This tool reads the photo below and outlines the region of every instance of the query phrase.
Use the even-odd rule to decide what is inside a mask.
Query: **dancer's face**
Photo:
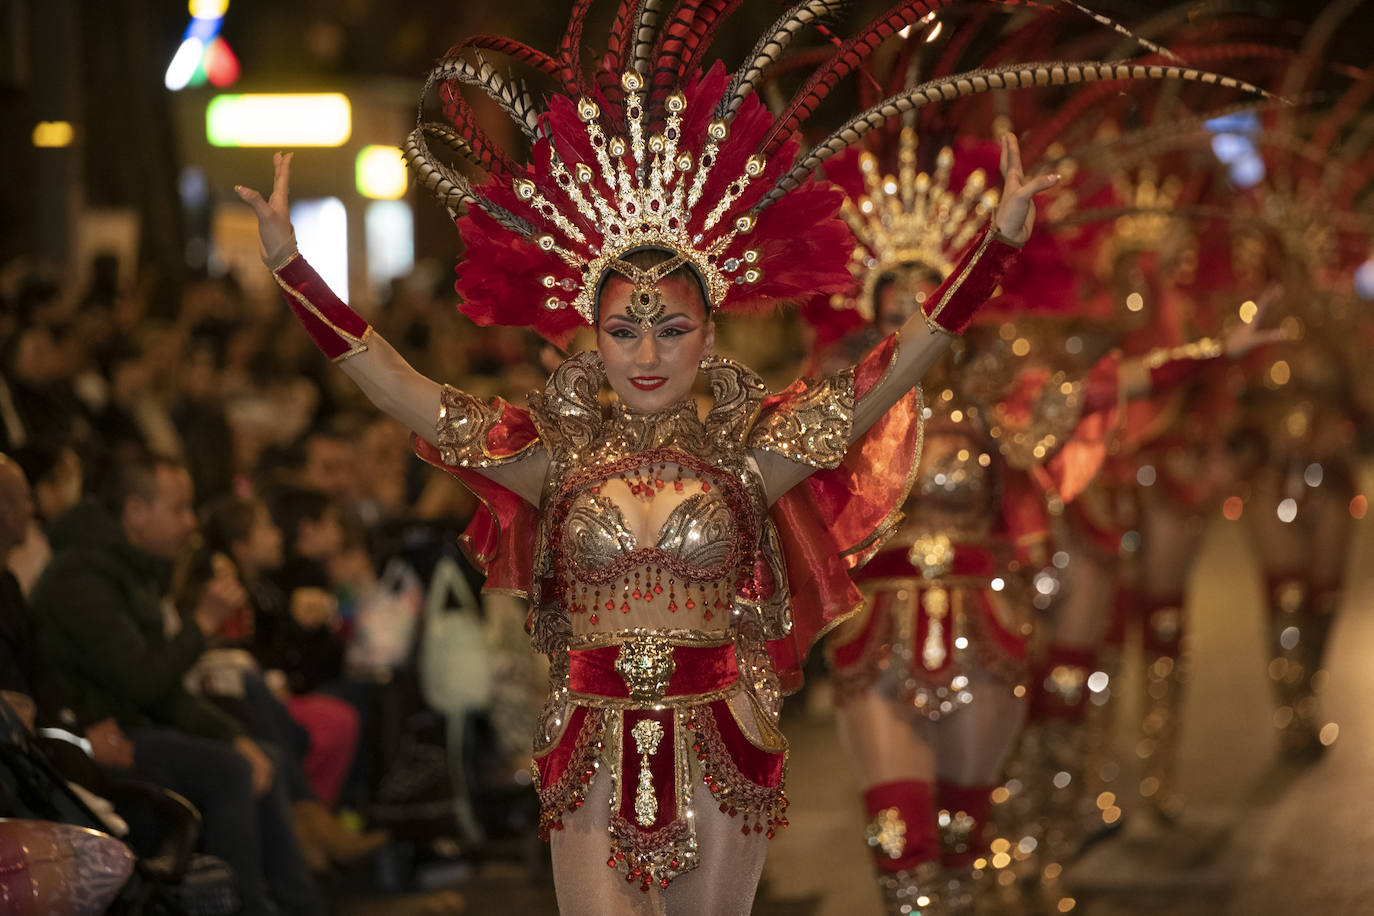
[[[664,306],[662,317],[649,329],[645,329],[629,312],[632,283],[618,275],[610,276],[602,289],[597,330],[597,346],[604,363],[609,384],[625,406],[635,411],[652,412],[669,407],[687,398],[691,392],[701,359],[711,354],[714,343],[714,324],[708,318],[699,285],[689,276],[678,274],[661,279],[658,284]]]
[[[929,296],[939,287],[941,279],[938,273],[918,265],[906,268],[891,277],[880,282],[875,295],[875,317],[878,330],[884,336],[899,330],[905,322],[923,306]]]

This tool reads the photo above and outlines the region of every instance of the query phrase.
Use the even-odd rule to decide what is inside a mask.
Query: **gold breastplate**
[[[593,577],[627,560],[648,565],[669,563],[692,572],[692,578],[720,578],[729,574],[735,560],[736,526],[728,505],[718,492],[697,492],[677,505],[661,527],[652,545],[641,545],[619,503],[589,488],[573,498],[566,522],[563,539],[569,567],[580,578]]]
[[[991,526],[998,492],[998,479],[993,446],[983,429],[977,410],[952,407],[952,401],[936,396],[927,423],[923,449],[912,490],[904,508],[905,516],[901,540],[924,533],[944,533],[961,540],[980,539]]]

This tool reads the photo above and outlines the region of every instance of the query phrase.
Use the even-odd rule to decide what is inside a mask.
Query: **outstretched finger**
[[[1003,143],[1000,167],[1004,179],[1014,174],[1019,176],[1022,172],[1022,166],[1019,143],[1015,134],[1009,131],[1003,135]]]
[[[277,152],[274,156],[274,175],[272,193],[272,200],[277,202],[278,198],[284,204],[289,198],[290,165],[293,154]]]
[[[235,185],[235,191],[239,197],[253,209],[258,216],[262,217],[271,213],[271,209],[268,203],[259,192],[254,189],[240,185]]]
[[[1059,174],[1050,174],[1037,177],[1020,186],[1017,193],[1025,197],[1032,197],[1057,185],[1060,180]]]

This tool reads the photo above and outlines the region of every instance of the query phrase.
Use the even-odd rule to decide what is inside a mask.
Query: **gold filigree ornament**
[[[651,827],[657,819],[658,805],[653,782],[650,758],[657,750],[665,734],[663,727],[658,721],[651,719],[642,719],[632,728],[631,734],[636,744],[636,750],[641,756],[634,806],[636,822],[640,827]]]
[[[939,151],[933,176],[916,168],[917,133],[909,125],[901,130],[898,174],[882,176],[876,156],[865,150],[858,163],[865,185],[865,195],[856,201],[846,198],[840,213],[859,242],[850,258],[850,272],[863,286],[862,293],[853,304],[869,322],[874,319],[874,293],[879,280],[919,265],[945,278],[952,272],[957,255],[975,236],[996,209],[1000,192],[988,188],[986,172],[974,170],[957,193],[949,187],[955,153],[947,146]],[[842,307],[845,302],[841,295],[831,304]]]
[[[897,807],[889,807],[879,811],[866,828],[865,835],[868,845],[879,849],[889,858],[895,860],[901,858],[906,845],[907,826]]]
[[[948,590],[939,581],[950,572],[954,559],[954,548],[950,538],[943,534],[921,536],[914,541],[908,552],[908,560],[921,571],[923,579],[928,583],[922,594],[922,607],[928,619],[927,633],[922,648],[922,664],[930,671],[938,670],[945,662],[947,655],[944,639],[944,626],[950,610],[950,598]]]
[[[625,680],[632,700],[642,703],[655,703],[661,700],[675,669],[672,645],[664,640],[651,637],[643,637],[624,643],[621,647],[615,663],[616,670]]]
[[[680,253],[661,262],[648,270],[641,269],[618,258],[610,262],[610,268],[630,280],[633,285],[628,311],[647,332],[662,316],[665,308],[658,282],[663,278],[688,262],[686,256]]]

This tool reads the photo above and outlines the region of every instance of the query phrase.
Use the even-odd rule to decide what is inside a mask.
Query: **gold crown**
[[[695,161],[690,153],[679,148],[686,100],[680,91],[665,98],[666,116],[661,133],[645,136],[644,76],[631,70],[622,76],[628,137],[606,137],[600,122],[601,111],[596,102],[583,96],[576,104],[603,183],[616,192],[609,200],[594,181],[593,166],[579,162],[569,167],[555,153],[548,173],[573,207],[591,224],[600,239],[590,239],[557,204],[547,199],[539,184],[527,177],[514,180],[514,190],[520,199],[553,224],[571,244],[560,243],[548,232],[534,237],[542,249],[553,252],[582,275],[580,282],[547,274],[542,282],[551,292],[544,305],[551,310],[572,306],[590,323],[595,323],[595,291],[604,272],[613,269],[631,275],[618,260],[629,251],[645,248],[664,248],[686,259],[701,278],[713,306],[720,306],[733,284],[756,284],[762,277],[757,249],[748,249],[733,257],[721,257],[738,234],[751,232],[757,218],[752,211],[739,215],[728,228],[716,229],[751,182],[765,171],[765,158],[755,154],[746,160],[742,174],[731,182],[702,218],[697,211],[709,175],[729,132],[726,122],[717,119],[709,125],[705,144]],[[634,166],[626,165],[627,145]]]
[[[1099,249],[1098,272],[1100,276],[1108,276],[1118,258],[1132,253],[1157,250],[1178,233],[1179,227],[1177,218],[1173,213],[1183,189],[1182,181],[1175,175],[1169,175],[1160,183],[1154,163],[1147,163],[1140,168],[1137,180],[1133,182],[1127,173],[1119,170],[1112,175],[1112,183],[1116,198],[1127,211],[1115,219],[1111,233]]]
[[[882,276],[916,265],[928,267],[944,278],[953,270],[955,258],[986,222],[998,204],[998,190],[987,188],[987,176],[981,168],[972,172],[958,194],[950,189],[950,176],[954,161],[953,150],[945,146],[938,154],[933,176],[916,168],[917,134],[909,125],[900,132],[898,175],[880,175],[877,157],[866,151],[861,154],[859,165],[867,193],[857,201],[845,199],[841,213],[859,243],[851,256],[850,271],[864,285],[857,306],[867,320],[873,320],[873,293]]]

